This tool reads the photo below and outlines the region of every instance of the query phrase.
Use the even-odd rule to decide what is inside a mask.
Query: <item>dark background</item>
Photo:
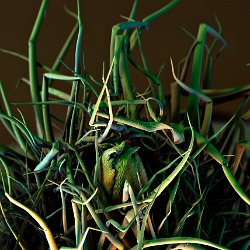
[[[245,65],[250,62],[250,20],[249,16],[250,6],[250,0],[182,0],[176,7],[150,25],[148,30],[143,35],[143,41],[148,61],[152,72],[156,73],[162,64],[167,63],[161,77],[167,90],[172,79],[169,58],[172,57],[175,64],[186,55],[193,41],[182,31],[181,27],[188,29],[191,33],[196,34],[200,23],[205,22],[217,29],[214,14],[218,17],[223,28],[222,35],[229,44],[218,60],[215,69],[213,79],[213,88],[240,86],[249,83],[250,75],[250,67]],[[120,16],[129,16],[130,11],[133,4],[132,0],[103,0],[93,1],[82,1],[81,5],[84,26],[83,50],[87,69],[96,79],[101,80],[103,61],[109,66],[109,45],[112,26],[125,20]],[[42,1],[26,0],[12,0],[8,1],[0,0],[0,47],[18,52],[24,55],[28,55],[28,40],[38,11]],[[64,42],[74,25],[76,21],[65,12],[63,5],[66,4],[69,9],[76,11],[76,0],[50,0],[48,6],[46,17],[42,27],[38,42],[38,61],[51,66]],[[0,78],[7,90],[8,96],[12,102],[25,102],[29,96],[28,86],[22,83],[15,91],[15,86],[21,77],[28,78],[28,63],[6,54],[0,53]],[[136,17],[138,21],[171,1],[163,0],[140,0]],[[33,117],[32,110],[27,106],[18,106],[31,126],[33,123]],[[232,101],[222,112],[220,107],[217,111],[228,117],[236,104]],[[1,124],[0,127],[0,143],[6,143],[10,138]],[[74,61],[74,47],[73,45],[65,61],[73,69]],[[134,78],[134,82],[141,80]]]

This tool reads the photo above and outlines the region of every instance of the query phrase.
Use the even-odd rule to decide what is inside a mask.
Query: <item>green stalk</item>
[[[200,24],[196,41],[197,42],[194,51],[193,64],[192,68],[191,83],[191,88],[198,92],[201,92],[201,85],[202,69],[203,57],[205,45],[206,37],[207,33],[208,33],[217,39],[223,44],[226,45],[226,43],[222,36],[215,30],[213,28],[206,24],[202,23],[203,24]],[[196,123],[199,123],[198,115],[199,117],[198,111],[199,103],[199,99],[197,95],[191,94],[188,99],[188,113],[192,115],[191,119],[192,121],[196,121]]]
[[[199,28],[197,39],[197,44],[195,48],[193,62],[192,72],[191,81],[191,85],[194,90],[199,91],[200,91],[201,78],[202,64],[204,50],[206,35],[206,30],[207,26],[205,24],[201,24]],[[191,120],[194,121],[198,121],[198,104],[199,100],[197,96],[192,94],[191,94],[188,100],[188,112],[191,116]]]
[[[52,127],[51,118],[50,120],[51,117],[49,109],[49,105],[45,105],[47,104],[43,105],[42,106],[43,116],[44,124],[45,134],[46,140],[51,142],[54,141],[54,136]],[[48,80],[44,74],[43,78],[42,91],[42,102],[46,102],[48,99]]]
[[[25,152],[26,148],[26,143],[22,135],[13,122],[12,124],[11,122],[11,126],[16,140],[24,152]],[[0,92],[2,96],[4,104],[5,104],[6,111],[8,116],[13,116],[9,100],[8,99],[5,90],[1,81],[0,79]]]
[[[120,58],[120,77],[121,83],[123,90],[124,95],[124,99],[129,100],[135,100],[133,90],[131,83],[129,72],[128,61],[127,54],[124,50],[126,49],[124,47],[121,51]],[[130,107],[129,105],[127,112],[128,112],[127,115],[128,118],[136,119],[138,115],[137,112],[136,107],[135,105],[131,105]]]
[[[10,169],[8,165],[2,157],[0,155],[0,160],[1,164],[5,170],[6,173],[5,173],[7,181],[8,187],[8,192],[11,196],[13,192],[12,193],[12,189],[11,174]],[[2,181],[2,185],[5,193],[6,192],[7,192],[3,176],[3,172],[1,169]]]
[[[162,8],[156,11],[143,19],[143,22],[145,22],[149,24],[153,22],[156,19],[164,14],[170,10],[176,5],[178,4],[180,0],[173,0],[173,1],[166,5]],[[130,45],[129,52],[131,52],[134,48],[137,42],[138,37],[137,35],[137,31],[134,31],[132,35],[131,36],[130,41]],[[144,29],[142,28],[139,29],[139,34],[141,34]]]
[[[83,25],[80,13],[80,2],[79,0],[77,1],[78,17],[78,25],[79,29],[78,30],[78,34],[75,51],[75,68],[74,70],[76,74],[75,75],[81,74],[81,47],[83,32]],[[71,121],[70,130],[73,131],[74,129],[74,122],[72,122],[74,118],[74,112],[72,115],[72,107],[68,107],[65,126],[66,130],[67,128],[67,127],[70,121]],[[77,98],[79,86],[79,81],[77,80],[78,81],[73,81],[70,98],[70,101],[76,100]],[[73,139],[71,135],[69,135],[68,142],[69,140],[69,144],[71,144]],[[63,131],[66,132],[66,131],[67,130]]]
[[[149,248],[152,247],[168,245],[175,244],[183,244],[181,249],[201,249],[200,246],[201,245],[212,247],[215,249],[224,250],[228,250],[230,249],[221,246],[212,242],[206,240],[190,237],[174,237],[170,238],[161,238],[154,240],[148,240],[144,241],[141,249]],[[136,250],[138,246],[139,245],[137,245],[130,249],[132,250]],[[197,247],[194,245],[198,245]],[[179,248],[174,248],[177,249]]]
[[[81,220],[78,209],[77,204],[72,201],[71,200],[72,205],[73,215],[74,215],[75,229],[75,245],[78,246],[79,246],[80,240],[82,235],[81,232],[81,223],[80,225]]]
[[[116,248],[120,250],[124,249],[124,245],[109,232],[107,228],[103,223],[100,217],[96,214],[95,210],[88,200],[84,193],[74,185],[68,183],[68,187],[69,186],[74,190],[80,194],[82,200],[86,206],[89,212],[97,225],[102,232],[105,232],[105,235],[108,239]]]
[[[37,56],[36,45],[39,33],[48,4],[48,0],[43,0],[36,20],[31,34],[30,36],[28,46],[29,44],[29,74],[31,98],[34,103],[42,101],[41,100],[41,98],[39,88],[38,73],[36,65],[37,63]],[[36,123],[38,135],[43,138],[44,132],[43,116],[41,107],[35,104],[34,108]]]
[[[175,82],[171,83],[171,122],[175,122],[175,123],[179,122],[180,112],[180,89],[179,85]]]

